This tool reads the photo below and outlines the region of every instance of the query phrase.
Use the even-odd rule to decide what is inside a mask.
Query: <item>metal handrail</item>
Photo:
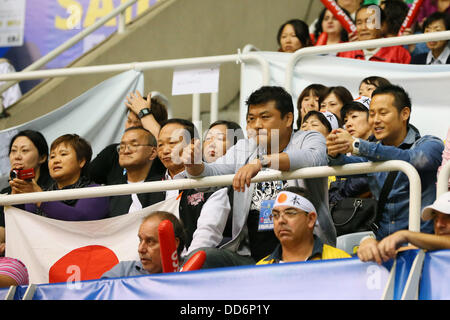
[[[292,94],[292,84],[295,65],[303,57],[309,55],[314,55],[338,52],[344,52],[349,51],[392,46],[413,44],[423,42],[446,40],[450,39],[450,31],[442,31],[440,32],[435,32],[423,34],[402,36],[372,40],[358,41],[320,46],[308,47],[297,50],[290,58],[286,66],[285,79],[284,87],[288,92]]]
[[[194,179],[183,179],[164,181],[147,182],[130,185],[126,184],[83,188],[77,189],[50,191],[0,196],[0,206],[29,203],[34,203],[46,201],[57,201],[71,199],[76,199],[123,195],[137,193],[141,193],[158,192],[168,190],[179,190],[212,187],[221,187],[231,185],[235,174],[230,175],[212,176]],[[332,167],[326,166],[312,167],[304,168],[288,172],[277,171],[261,172],[252,179],[252,183],[267,181],[301,179],[315,178],[333,176],[339,176],[369,173],[391,171],[401,171],[406,174],[409,180],[410,187],[409,218],[409,230],[414,231],[420,231],[421,195],[421,182],[420,177],[416,169],[410,164],[404,161],[398,160],[391,160],[382,162],[370,162],[350,164]]]
[[[230,62],[236,63],[247,62],[255,62],[260,65],[262,72],[262,79],[263,85],[268,85],[270,80],[270,72],[269,63],[262,57],[254,53],[237,54],[215,56],[165,60],[104,65],[81,67],[63,68],[47,70],[30,71],[26,71],[4,74],[0,74],[0,81],[23,80],[27,80],[45,78],[66,77],[70,76],[94,74],[120,72],[131,70],[141,71],[155,69],[181,67],[195,67],[213,65]],[[200,120],[200,103],[199,94],[194,94],[192,113],[192,118],[194,123]],[[218,95],[212,95],[214,101],[211,105],[211,110],[215,111],[213,116],[217,118],[218,112]]]
[[[45,65],[58,56],[66,50],[70,48],[83,39],[101,27],[110,20],[118,15],[124,15],[125,10],[131,6],[139,0],[131,0],[127,2],[122,4],[108,14],[98,20],[93,24],[80,32],[62,44],[34,62],[20,72],[24,72],[36,70]],[[2,93],[18,82],[16,81],[12,81],[0,86],[0,94]],[[122,16],[119,20],[118,34],[125,32],[125,20]],[[11,79],[14,80],[27,80],[25,79]],[[2,106],[3,109],[3,103]]]
[[[441,167],[437,181],[437,187],[436,189],[437,197],[449,191],[449,185],[448,183],[450,178],[450,161],[448,161],[445,165]]]
[[[247,54],[236,54],[216,56],[188,58],[163,60],[142,62],[137,62],[118,64],[103,65],[82,67],[62,68],[48,70],[26,71],[4,74],[0,74],[0,81],[23,80],[27,80],[45,78],[66,77],[71,76],[92,74],[105,73],[122,72],[134,69],[134,70],[139,71],[162,68],[193,66],[211,65],[220,63],[233,62],[237,62],[240,60],[247,62],[256,62],[261,65],[263,72],[263,82],[267,84],[270,78],[269,65],[265,59],[256,54],[249,53]]]

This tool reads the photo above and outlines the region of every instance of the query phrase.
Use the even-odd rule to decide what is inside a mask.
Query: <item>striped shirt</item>
[[[22,262],[16,259],[12,258],[4,257],[0,257],[0,275],[8,276],[9,277],[16,281],[17,285],[28,285],[29,281],[27,268]]]

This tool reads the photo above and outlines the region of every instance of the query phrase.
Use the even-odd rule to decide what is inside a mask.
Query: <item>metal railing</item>
[[[98,20],[90,26],[80,32],[59,46],[40,58],[24,69],[20,72],[27,72],[39,69],[47,64],[65,51],[70,48],[101,27],[114,17],[119,16],[118,23],[118,28],[117,32],[120,34],[124,33],[126,28],[125,11],[131,6],[135,4],[138,0],[131,0],[120,5],[108,14]],[[0,94],[11,87],[19,81],[11,81],[0,86]],[[2,114],[4,111],[4,107],[2,102],[0,106]],[[24,79],[12,79],[15,80],[26,80]]]
[[[441,168],[437,181],[437,188],[436,192],[438,197],[444,193],[448,192],[449,188],[450,168],[450,161],[449,161],[442,167]]]
[[[231,62],[236,63],[254,62],[260,65],[262,72],[262,84],[269,84],[270,76],[269,63],[262,57],[253,53],[239,53],[229,55],[202,57],[180,59],[176,59],[142,62],[136,62],[120,64],[103,65],[82,67],[63,68],[47,70],[27,71],[23,71],[14,73],[0,74],[0,81],[9,81],[26,80],[46,78],[67,77],[79,75],[84,75],[106,73],[122,72],[130,70],[142,71],[156,69],[183,67],[190,67],[194,68],[204,66],[208,66]],[[197,123],[200,119],[200,94],[193,94],[192,122]],[[212,105],[214,110],[211,112],[214,116],[214,122],[218,117],[218,93],[212,95]]]
[[[211,176],[194,179],[182,179],[166,181],[147,182],[130,185],[127,184],[84,188],[41,192],[11,195],[0,195],[0,205],[9,205],[49,201],[53,201],[123,195],[137,193],[159,192],[170,190],[177,190],[227,186],[232,184],[234,174],[229,175]],[[252,179],[252,183],[267,181],[302,179],[315,178],[333,176],[340,176],[389,171],[401,171],[408,177],[410,186],[409,219],[409,230],[414,231],[420,231],[421,197],[421,182],[420,177],[416,169],[410,164],[404,161],[398,160],[391,160],[383,162],[369,162],[330,167],[329,166],[309,167],[287,172],[276,171],[260,172]]]
[[[395,37],[361,41],[357,41],[337,44],[302,48],[293,53],[286,66],[285,79],[284,87],[288,92],[292,94],[292,84],[295,65],[303,57],[309,55],[315,55],[356,50],[403,45],[413,44],[423,42],[446,40],[450,39],[450,31],[442,31],[440,32],[435,32],[423,34],[402,36]]]
[[[262,72],[262,84],[267,86],[270,82],[270,75],[269,62],[256,53],[250,52],[260,50],[253,45],[249,44],[243,48],[243,54],[239,49],[237,54],[216,56],[191,58],[129,63],[81,67],[54,69],[49,70],[29,71],[42,62],[39,61],[20,72],[5,74],[0,75],[0,81],[8,81],[13,84],[18,81],[47,78],[64,77],[102,73],[124,72],[131,69],[142,70],[182,67],[193,67],[216,65],[222,63],[231,62],[240,63],[255,62],[260,65]],[[417,35],[412,35],[372,40],[350,42],[338,44],[304,48],[293,53],[286,66],[285,81],[284,85],[287,91],[292,94],[292,85],[294,69],[298,61],[304,56],[348,51],[360,49],[383,47],[389,46],[411,44],[422,42],[444,40],[450,39],[450,31],[437,32]],[[210,117],[211,122],[217,121],[218,117],[219,108],[218,101],[218,93],[211,94]],[[193,94],[192,121],[195,123],[200,121],[200,94]],[[119,7],[109,15],[98,21],[93,27],[101,22],[105,22],[119,13],[123,15],[126,8],[138,0],[134,0]],[[240,122],[242,125],[246,112],[242,102],[244,97],[240,97]],[[89,28],[78,35],[83,38],[83,32],[93,32]],[[63,50],[63,44],[60,49],[54,51]],[[5,87],[0,87],[0,91],[4,88]]]

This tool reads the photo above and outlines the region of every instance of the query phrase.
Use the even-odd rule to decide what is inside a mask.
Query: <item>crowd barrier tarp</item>
[[[10,288],[0,288],[0,300],[4,300],[8,293],[9,289]]]
[[[419,129],[422,135],[430,134],[445,139],[450,123],[450,92],[447,87],[450,80],[450,65],[409,65],[366,61],[332,56],[306,56],[301,58],[295,66],[292,87],[292,92],[295,110],[295,122],[297,118],[297,100],[304,87],[314,83],[318,83],[328,86],[345,86],[356,99],[359,95],[359,85],[361,80],[369,76],[380,76],[386,78],[392,83],[402,86],[409,93],[412,103],[411,123]],[[292,53],[268,52],[251,52],[261,56],[269,62],[271,76],[270,85],[285,86],[285,68]],[[245,63],[243,68],[241,94],[245,96],[241,100],[241,110],[246,111],[245,101],[251,93],[262,85],[262,75],[260,66],[253,63]]]
[[[178,217],[179,200],[171,198],[135,212],[101,220],[85,221],[64,221],[48,218],[13,207],[5,207],[6,237],[6,256],[20,260],[26,265],[29,275],[29,282],[35,284],[61,282],[65,281],[72,282],[91,279],[97,279],[105,272],[109,270],[120,261],[133,260],[139,259],[138,250],[138,230],[143,218],[153,211],[165,211],[173,213]]]
[[[374,263],[363,263],[357,258],[290,263],[270,265],[235,267],[212,269],[178,273],[160,274],[122,278],[81,281],[78,285],[63,283],[37,285],[33,299],[40,300],[136,300],[140,299],[159,300],[377,300],[381,299],[389,274],[387,269]],[[15,299],[22,299],[27,287],[17,287]]]
[[[425,256],[419,288],[419,300],[450,300],[450,250],[438,250],[440,251],[427,252]]]
[[[401,300],[404,288],[408,279],[409,274],[413,263],[419,251],[418,249],[413,249],[411,250],[406,250],[398,254],[396,259],[397,263],[396,262],[395,279],[395,286],[393,300]],[[394,260],[389,260],[392,261]]]
[[[142,94],[144,86],[144,78],[141,72],[130,70],[107,79],[61,107],[43,116],[18,126],[0,131],[0,142],[4,147],[0,149],[0,186],[7,187],[7,178],[9,174],[10,166],[8,154],[8,148],[11,139],[19,130],[31,129],[40,131],[46,139],[49,146],[53,140],[64,134],[71,133],[76,133],[91,143],[94,158],[105,146],[115,142],[119,142],[123,133],[126,116],[126,97],[131,91],[139,90]]]

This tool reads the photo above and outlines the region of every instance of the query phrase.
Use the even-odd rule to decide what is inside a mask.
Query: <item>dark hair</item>
[[[403,22],[409,11],[408,5],[402,0],[392,0],[384,2],[385,6],[383,10],[385,17],[384,21],[387,28],[387,34],[397,35]]]
[[[40,165],[40,174],[44,173],[48,175],[48,156],[49,150],[48,145],[44,136],[39,131],[32,130],[26,129],[28,130],[23,130],[19,132],[13,136],[10,142],[8,154],[10,154],[14,142],[17,138],[22,136],[27,138],[31,141],[38,151],[39,157],[46,156],[46,161]]]
[[[164,104],[160,103],[160,101],[155,98],[151,98],[151,110],[154,117],[157,122],[161,125],[162,123],[168,119],[168,115],[167,108]],[[143,97],[144,100],[147,100],[147,97]]]
[[[391,85],[390,81],[385,78],[377,76],[371,76],[363,79],[360,83],[360,86],[363,82],[364,83],[368,85],[373,85],[378,88],[378,87],[382,86]]]
[[[295,186],[290,186],[283,188],[282,191],[285,191],[294,193],[303,197],[306,197],[306,190],[304,188]]]
[[[338,99],[344,104],[349,103],[347,102],[353,101],[353,98],[349,90],[342,86],[336,86],[334,87],[328,87],[326,91],[319,97],[319,109],[321,104],[326,97],[331,94],[335,94]]]
[[[301,104],[303,100],[307,95],[308,97],[312,91],[315,96],[320,97],[327,89],[327,87],[321,84],[311,84],[304,88],[301,93],[297,100],[297,107],[298,113],[297,126],[299,129],[302,122],[301,109]],[[319,108],[320,110],[320,105]]]
[[[450,16],[448,13],[444,12],[434,12],[434,13],[428,16],[424,22],[422,28],[424,32],[425,30],[425,28],[429,26],[431,24],[436,21],[443,20],[446,30],[450,30]]]
[[[169,124],[178,124],[184,127],[184,129],[188,132],[189,136],[188,142],[192,139],[198,139],[199,135],[197,130],[195,126],[191,121],[179,118],[173,118],[162,122],[160,125],[161,126],[160,131],[161,131],[163,127]]]
[[[236,144],[238,140],[243,139],[245,138],[243,132],[243,131],[239,124],[236,123],[232,121],[222,120],[218,120],[213,123],[209,126],[208,131],[212,128],[219,125],[225,125],[227,129],[232,130],[233,130],[233,145],[235,145]]]
[[[408,94],[402,87],[395,85],[390,85],[386,86],[383,86],[378,88],[373,91],[372,96],[372,100],[375,95],[385,94],[389,94],[394,98],[394,102],[393,103],[399,113],[406,107],[410,109],[410,112],[412,109],[411,102],[410,98]],[[409,119],[408,117],[407,124],[409,124]]]
[[[142,223],[143,223],[155,217],[159,218],[161,222],[162,220],[168,220],[172,223],[174,231],[175,238],[179,238],[179,244],[177,250],[178,258],[180,256],[185,246],[187,239],[186,232],[182,223],[174,214],[164,211],[155,211],[150,213],[150,214],[143,218]]]
[[[368,118],[369,110],[363,104],[357,101],[352,101],[343,105],[343,106],[340,112],[341,117],[342,121],[343,122],[348,112],[353,111],[357,111],[366,112]]]
[[[312,45],[312,43],[309,32],[309,28],[307,24],[303,21],[299,19],[291,19],[281,25],[278,31],[277,36],[277,41],[278,45],[281,45],[281,42],[280,42],[283,29],[288,24],[292,26],[295,32],[297,38],[298,38],[302,45],[302,47],[307,47]]]
[[[157,147],[157,142],[155,137],[154,136],[150,131],[145,128],[141,126],[133,126],[135,127],[130,127],[125,130],[124,133],[133,130],[141,130],[145,132],[146,132],[148,143],[151,146]]]
[[[330,123],[326,117],[323,112],[312,110],[307,113],[303,119],[303,122],[307,120],[312,116],[316,116],[319,121],[325,126],[329,134],[332,130],[332,128]],[[334,113],[330,112],[331,113],[336,117],[338,124],[339,127],[342,127],[339,119]]]
[[[54,150],[58,145],[63,144],[70,145],[75,151],[78,162],[79,161],[85,160],[85,164],[81,170],[81,176],[88,176],[88,169],[92,156],[92,149],[90,143],[86,140],[76,134],[65,134],[55,139],[52,143],[50,147],[50,151]]]
[[[249,97],[246,102],[248,109],[252,105],[258,105],[265,104],[271,101],[275,101],[275,107],[280,113],[282,119],[289,113],[294,113],[294,108],[292,98],[290,94],[283,88],[278,86],[263,86],[257,90],[252,93]]]
[[[324,8],[321,12],[317,21],[315,25],[315,30],[314,34],[315,40],[316,42],[318,38],[323,31],[322,24],[325,14],[328,9]],[[348,37],[348,33],[344,27],[342,27],[340,38],[341,42],[346,42],[350,39]],[[340,7],[343,11],[348,17],[349,19],[353,21],[352,17],[351,19],[351,14],[345,9],[344,8]]]

